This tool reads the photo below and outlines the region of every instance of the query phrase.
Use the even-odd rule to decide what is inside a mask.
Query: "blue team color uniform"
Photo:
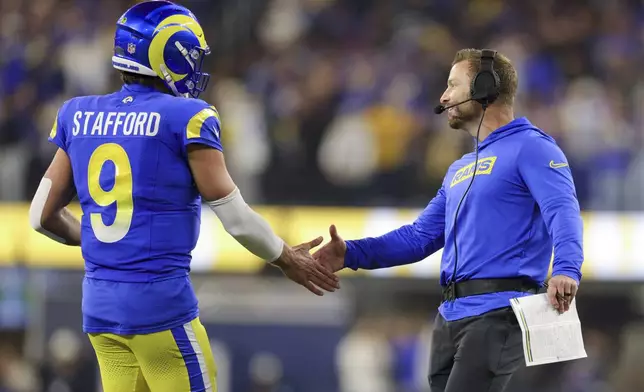
[[[492,132],[480,145],[476,176],[458,215],[457,230],[458,261],[455,281],[475,279],[528,277],[539,283],[546,280],[554,245],[553,275],[566,275],[580,282],[583,258],[582,243],[582,221],[571,172],[563,153],[552,138],[522,117]],[[415,222],[379,237],[347,241],[346,266],[353,269],[373,269],[413,263],[425,258],[444,247],[439,282],[444,286],[450,281],[454,266],[453,226],[455,212],[473,174],[475,154],[470,152],[451,165],[438,192]],[[482,314],[494,309],[510,306],[509,299],[529,294],[520,292],[501,292],[460,298],[442,303],[439,310],[445,319],[449,321]]]
[[[83,301],[84,331],[89,333],[144,334],[170,329],[189,322],[198,316],[197,300],[189,279],[191,253],[199,236],[201,199],[192,178],[187,160],[186,145],[197,142],[221,150],[219,117],[215,108],[200,100],[175,97],[141,85],[125,85],[119,92],[102,96],[78,97],[65,102],[59,112],[49,139],[67,153],[71,161],[76,189],[83,212],[81,239],[86,272],[83,287]]]

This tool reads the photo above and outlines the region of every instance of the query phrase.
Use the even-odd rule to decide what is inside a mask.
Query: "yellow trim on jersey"
[[[186,130],[187,139],[197,138],[201,136],[201,130],[204,123],[209,118],[213,117],[219,120],[219,115],[216,109],[212,106],[202,110],[198,113],[192,117],[188,123]]]
[[[57,112],[54,122],[54,123],[50,132],[50,138],[55,138],[57,134],[57,130],[58,116],[59,112]]]

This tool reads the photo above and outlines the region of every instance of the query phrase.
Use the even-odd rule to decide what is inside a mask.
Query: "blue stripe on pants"
[[[204,382],[197,356],[183,326],[172,329],[171,331],[184,360],[188,373],[190,385],[190,392],[200,392],[205,390]]]

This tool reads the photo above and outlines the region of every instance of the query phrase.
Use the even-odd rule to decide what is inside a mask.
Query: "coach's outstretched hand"
[[[309,251],[322,243],[323,239],[321,236],[309,242],[306,242],[292,248],[285,244],[282,255],[272,264],[280,268],[285,275],[293,281],[305,287],[314,294],[321,296],[323,295],[321,288],[329,292],[333,292],[339,288],[339,278],[332,272],[314,260]]]
[[[346,249],[346,245],[343,239],[339,236],[335,225],[331,225],[329,229],[331,240],[321,248],[313,254],[313,258],[319,263],[331,271],[336,272],[344,268]]]

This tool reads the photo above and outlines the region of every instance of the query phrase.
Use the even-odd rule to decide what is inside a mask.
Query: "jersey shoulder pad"
[[[56,145],[65,151],[67,151],[68,146],[67,127],[70,110],[68,110],[73,101],[78,98],[73,98],[64,102],[60,107],[57,112],[49,135],[48,140]]]
[[[183,133],[183,140],[186,145],[194,143],[205,144],[220,150],[222,149],[220,138],[221,128],[221,122],[219,113],[215,106],[199,99],[189,98],[179,98],[171,111],[177,111],[174,117],[181,120],[181,123],[177,125],[176,129]]]
[[[172,104],[170,111],[173,112],[181,113],[179,116],[185,121],[189,121],[202,112],[213,116],[217,119],[219,119],[219,114],[215,106],[208,103],[200,99],[176,97],[172,97],[174,101]]]

